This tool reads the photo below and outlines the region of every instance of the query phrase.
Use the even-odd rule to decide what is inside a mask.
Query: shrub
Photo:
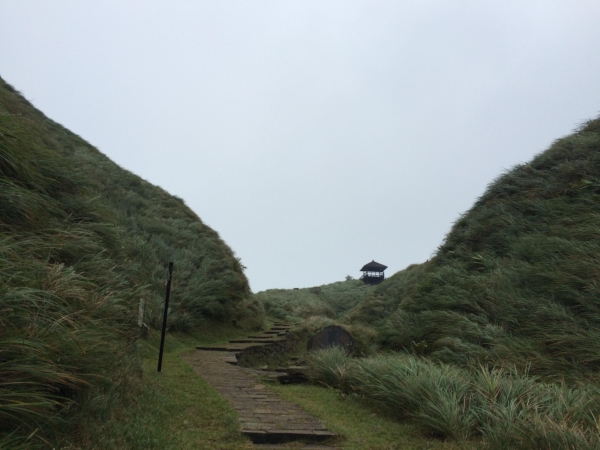
[[[365,358],[349,358],[342,349],[334,348],[312,352],[307,360],[310,368],[309,375],[311,381],[339,389],[346,393],[355,393],[386,408],[399,419],[409,420],[419,426],[427,433],[459,441],[476,437],[481,438],[493,449],[529,449],[596,448],[599,442],[597,419],[600,413],[600,390],[592,385],[570,387],[564,384],[545,383],[525,372],[520,372],[514,368],[509,370],[481,367],[476,372],[445,364],[440,364],[406,354],[381,355]]]

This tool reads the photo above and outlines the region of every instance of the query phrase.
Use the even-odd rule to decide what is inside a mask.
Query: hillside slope
[[[321,286],[308,288],[284,289],[270,289],[254,294],[253,298],[261,302],[267,314],[275,318],[292,322],[304,320],[312,316],[321,316],[327,318],[338,318],[361,301],[365,295],[373,290],[373,286],[365,285],[362,281],[351,278],[341,282],[336,282]]]
[[[35,431],[35,442],[43,442],[59,424],[65,425],[65,411],[75,411],[81,402],[102,404],[107,391],[133,374],[137,363],[135,349],[137,308],[141,298],[147,303],[145,321],[151,325],[159,323],[168,261],[175,261],[173,304],[170,313],[170,329],[189,330],[206,320],[231,320],[261,323],[262,308],[248,299],[249,288],[239,260],[213,230],[208,227],[179,199],[119,167],[85,141],[44,116],[0,78],[0,312],[0,448]]]
[[[530,366],[533,373],[554,377],[594,375],[600,366],[600,118],[585,124],[574,134],[559,140],[529,163],[518,166],[497,179],[471,209],[456,222],[433,259],[424,264],[411,267],[390,277],[350,313],[353,321],[370,324],[379,330],[381,344],[392,349],[404,349],[443,362],[463,364],[476,363],[505,366]]]

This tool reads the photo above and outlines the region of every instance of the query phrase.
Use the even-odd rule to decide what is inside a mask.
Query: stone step
[[[236,352],[240,352],[249,348],[256,347],[264,346],[265,345],[264,341],[259,343],[245,343],[220,345],[206,346],[196,346],[196,350],[217,351]]]
[[[223,361],[229,364],[236,365],[238,365],[238,361],[236,356],[235,355],[237,354],[232,354],[223,358]]]
[[[198,346],[195,348],[199,350],[216,351],[226,351],[237,352],[242,351],[253,346],[259,346],[283,341],[282,337],[289,333],[289,329],[282,327],[275,327],[270,330],[262,332],[262,334],[249,336],[246,338],[229,340],[229,344]]]
[[[270,337],[267,339],[256,338],[248,339],[243,339],[231,340],[228,342],[234,344],[243,343],[274,343],[286,341],[283,339],[279,339]]]
[[[219,346],[213,345],[215,346],[196,346],[196,350],[217,351],[228,351],[228,348],[225,346]]]
[[[314,444],[310,444],[294,443],[292,447],[285,444],[257,444],[253,445],[253,449],[266,450],[289,450],[293,449],[300,450],[336,450],[336,447],[326,445]]]
[[[295,441],[316,442],[321,442],[333,437],[337,436],[337,434],[327,430],[297,430],[289,429],[281,430],[277,429],[269,430],[247,429],[242,428],[242,434],[243,434],[251,439],[253,443],[264,444],[278,444]]]
[[[212,346],[209,351],[199,350],[184,356],[185,360],[190,363],[196,372],[200,375],[231,403],[238,413],[241,432],[250,438],[254,443],[266,445],[275,445],[287,442],[298,442],[294,448],[303,448],[301,443],[315,443],[323,441],[338,435],[326,429],[321,421],[304,410],[298,405],[285,400],[262,384],[253,370],[226,363],[233,355],[227,351],[219,352],[213,351],[216,346]],[[248,347],[261,344],[237,344]]]

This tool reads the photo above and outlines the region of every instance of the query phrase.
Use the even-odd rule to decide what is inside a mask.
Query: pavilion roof
[[[375,272],[383,272],[386,268],[387,270],[387,266],[384,265],[377,262],[373,261],[364,265],[360,270],[364,272],[364,271]]]

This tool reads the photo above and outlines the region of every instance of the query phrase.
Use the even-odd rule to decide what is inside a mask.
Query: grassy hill
[[[364,324],[377,331],[379,344],[384,348],[407,351],[436,361],[461,365],[493,365],[499,367],[527,367],[532,373],[549,378],[568,378],[595,377],[600,367],[600,187],[600,118],[588,122],[573,134],[559,140],[529,163],[517,166],[494,181],[471,209],[459,218],[433,258],[425,263],[412,265],[388,278],[376,287],[368,287],[355,280],[302,290],[272,290],[257,294],[267,310],[279,317],[319,315],[351,324]]]
[[[477,440],[485,449],[599,449],[598,418],[600,414],[600,129],[600,118],[585,123],[577,132],[559,140],[527,164],[519,165],[494,181],[472,208],[459,218],[433,258],[423,264],[409,266],[365,293],[352,309],[338,311],[325,301],[313,310],[326,312],[330,319],[371,328],[380,347],[387,351],[364,358],[351,358],[336,349],[314,353],[308,359],[313,380],[378,404],[399,420],[409,420],[427,434],[462,442]],[[289,304],[294,292],[278,293],[279,305]],[[296,294],[297,303],[311,305],[311,300]],[[267,296],[263,300],[277,304]]]
[[[259,292],[252,297],[261,302],[267,314],[272,317],[293,322],[299,322],[313,316],[319,316],[332,319],[338,318],[358,304],[365,296],[373,290],[373,286],[366,285],[360,280],[349,278],[347,280],[316,287],[289,289],[272,289]]]
[[[491,364],[504,367],[530,367],[531,372],[547,377],[568,377],[594,376],[600,368],[600,292],[598,283],[600,272],[600,118],[584,124],[576,133],[559,140],[529,163],[518,166],[494,181],[475,205],[456,222],[433,259],[422,265],[410,267],[386,280],[352,312],[352,319],[370,324],[380,330],[380,342],[388,348],[403,349],[439,361],[458,364]]]
[[[169,326],[172,331],[191,331],[207,323],[235,323],[249,327],[261,325],[265,309],[271,317],[305,323],[306,330],[331,323],[346,323],[359,339],[368,358],[350,358],[342,352],[324,351],[309,358],[312,381],[332,386],[387,409],[393,418],[412,421],[429,436],[459,441],[480,440],[486,448],[507,449],[600,448],[597,420],[600,415],[600,193],[600,118],[587,123],[532,160],[498,177],[470,210],[459,218],[431,261],[404,269],[373,288],[355,279],[307,289],[271,290],[252,295],[239,260],[220,238],[177,198],[117,166],[85,141],[44,116],[0,78],[0,448],[50,447],[72,429],[76,416],[99,419],[121,401],[121,393],[141,376],[136,320],[139,301],[146,301],[146,323],[154,327],[160,323],[167,261],[176,263]],[[386,351],[374,354],[373,341]]]
[[[53,433],[69,424],[69,417],[82,407],[101,409],[119,386],[138,373],[139,360],[136,350],[138,304],[142,298],[146,304],[145,322],[154,327],[161,320],[167,262],[174,261],[173,303],[169,315],[170,330],[192,330],[204,321],[236,321],[241,324],[256,325],[262,323],[262,307],[248,297],[249,288],[239,260],[215,232],[204,224],[180,199],[120,168],[87,142],[46,117],[0,78],[0,448],[15,447],[29,435],[28,445],[51,441]]]

